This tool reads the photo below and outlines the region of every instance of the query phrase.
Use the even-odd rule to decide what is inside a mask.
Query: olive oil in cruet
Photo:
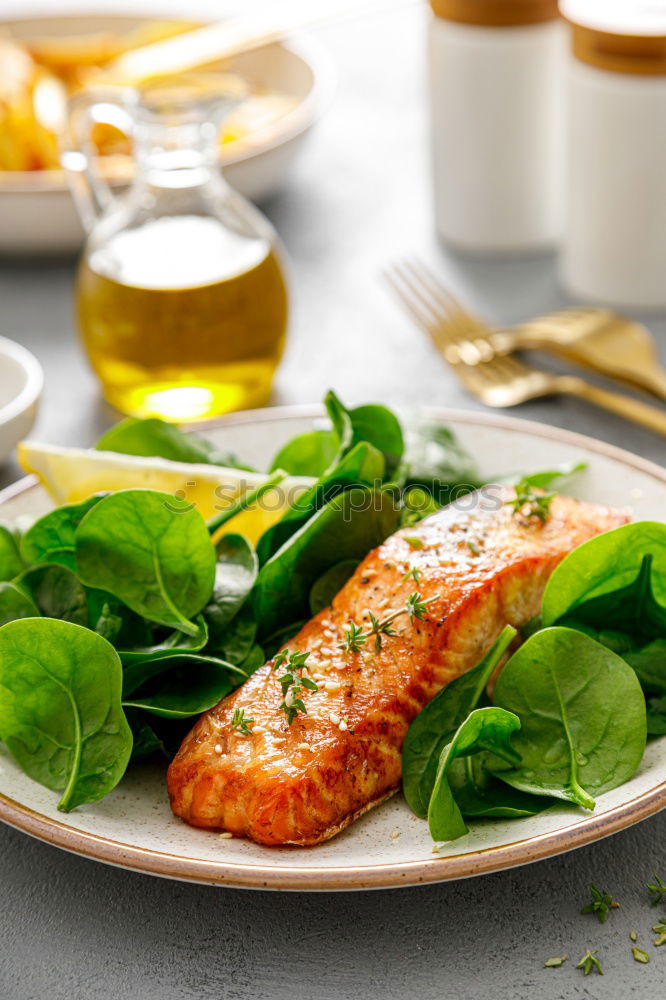
[[[88,159],[76,148],[62,154],[82,216],[89,232],[76,281],[76,306],[81,339],[108,401],[124,413],[140,416],[156,415],[172,421],[196,420],[265,404],[283,348],[287,329],[288,295],[278,239],[266,219],[226,184],[217,166],[217,136],[222,116],[233,104],[232,100],[195,100],[189,87],[182,85],[143,92],[129,106],[101,100],[73,107],[72,133],[81,137],[92,122],[105,121],[131,131],[136,169],[134,181],[125,193],[113,196],[97,175],[91,177]]]

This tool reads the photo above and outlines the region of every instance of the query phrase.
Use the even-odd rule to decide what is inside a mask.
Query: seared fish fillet
[[[280,706],[283,696],[270,660],[242,686],[203,715],[187,736],[167,773],[172,811],[194,826],[222,830],[268,845],[312,845],[325,841],[396,790],[401,778],[401,748],[409,723],[444,685],[478,663],[508,622],[519,628],[538,612],[546,580],[562,558],[581,543],[628,520],[620,512],[558,496],[546,523],[516,515],[502,501],[514,494],[493,487],[466,499],[467,513],[451,505],[415,526],[397,532],[367,556],[328,608],[317,615],[287,644],[289,651],[312,651],[307,664],[320,689],[302,694],[308,710],[289,725]],[[338,645],[350,620],[368,627],[368,610],[381,619],[391,610],[401,608],[416,589],[425,601],[434,597],[422,622],[402,616],[393,623],[398,635],[383,637],[379,653],[369,639],[358,653],[344,652]],[[254,718],[254,733],[248,737],[230,728],[235,708]]]

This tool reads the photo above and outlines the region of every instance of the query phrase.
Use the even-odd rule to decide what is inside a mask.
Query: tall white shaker
[[[434,188],[437,230],[445,242],[473,254],[522,254],[554,248],[561,235],[563,207],[563,81],[566,46],[565,27],[558,15],[557,0],[431,0],[432,12],[429,29],[429,69],[432,119]]]
[[[579,298],[631,308],[666,309],[666,0],[566,0],[559,6],[571,25],[571,54],[568,69],[567,155],[567,195],[561,275],[565,288]]]

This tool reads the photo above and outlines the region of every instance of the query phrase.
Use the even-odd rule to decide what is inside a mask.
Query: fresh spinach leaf
[[[0,587],[0,626],[17,619],[36,617],[40,615],[40,611],[31,598],[18,586],[11,582],[1,582]]]
[[[584,623],[578,622],[574,619],[564,618],[560,624],[565,627],[573,628],[584,633],[624,658],[626,654],[636,649],[635,642],[628,636],[621,632],[604,628],[600,629]]]
[[[559,490],[571,478],[587,469],[587,462],[581,461],[561,464],[550,468],[514,473],[509,476],[503,476],[494,481],[507,482],[513,484],[519,481],[530,487],[537,489],[547,490],[557,485]]]
[[[164,743],[155,730],[146,720],[144,712],[136,709],[126,708],[125,714],[132,733],[133,743],[130,764],[137,763],[158,755],[168,757]]]
[[[75,534],[78,575],[84,584],[110,592],[138,614],[154,622],[172,627],[192,636],[197,635],[197,627],[190,619],[206,605],[212,593],[215,576],[216,556],[205,522],[197,510],[168,494],[150,490],[133,489],[119,492],[104,498],[85,515]]]
[[[385,475],[388,480],[394,476],[400,464],[404,450],[404,442],[401,424],[393,412],[384,406],[377,404],[370,404],[357,407],[349,411],[352,429],[352,447],[361,442],[367,442],[383,455],[385,463]]]
[[[380,484],[384,476],[385,466],[384,458],[373,446],[366,443],[358,443],[343,458],[321,476],[311,487],[295,500],[294,504],[287,510],[281,520],[269,528],[259,539],[257,550],[260,562],[263,564],[277,552],[279,548],[323,506],[344,490],[353,486],[361,486],[373,487]]]
[[[390,479],[398,468],[404,449],[404,443],[401,425],[394,413],[385,406],[378,404],[364,405],[348,410],[334,392],[330,389],[325,398],[325,405],[333,426],[333,430],[338,442],[338,452],[333,464],[337,464],[354,446],[363,443],[369,444],[383,456],[386,477]]]
[[[351,418],[349,412],[333,391],[329,390],[325,396],[324,403],[336,437],[338,445],[337,458],[333,463],[342,458],[351,447],[353,442],[353,431]]]
[[[75,541],[75,531],[86,513],[96,505],[106,494],[96,494],[81,503],[65,505],[57,508],[35,521],[22,537],[21,550],[24,559],[29,565],[44,562],[61,564],[76,572]]]
[[[252,595],[253,608],[262,635],[269,635],[282,627],[284,623],[307,617],[309,612],[309,592],[315,580],[334,564],[349,559],[360,560],[397,528],[399,514],[390,495],[380,490],[351,489],[332,500],[294,534],[260,570]]]
[[[602,629],[607,622],[612,622],[617,629],[627,635],[631,635],[639,643],[657,637],[666,635],[666,605],[662,606],[655,599],[653,585],[653,554],[645,554],[635,580],[631,583],[618,589],[585,601],[573,608],[567,615],[565,620],[575,627],[575,622]]]
[[[176,654],[200,652],[205,648],[209,640],[208,628],[205,620],[201,614],[195,618],[196,633],[189,637],[178,631],[171,632],[158,642],[151,645],[134,645],[130,648],[120,649],[119,654],[124,666],[148,660],[168,658]]]
[[[111,595],[93,588],[86,588],[86,594],[88,609],[88,626],[108,640],[118,649],[150,646],[153,642],[153,629],[149,623]],[[183,633],[177,633],[180,640],[184,640]]]
[[[565,558],[551,575],[544,593],[542,609],[543,625],[548,626],[567,620],[604,628],[611,624],[614,629],[628,633],[636,643],[663,636],[662,613],[666,616],[666,525],[653,522],[638,522],[619,527],[583,543]],[[625,607],[618,607],[618,601],[624,602]]]
[[[403,791],[408,804],[415,814],[422,817],[426,817],[442,750],[451,740],[456,730],[478,704],[491,677],[517,634],[516,628],[507,625],[489,651],[477,666],[458,677],[441,690],[410,724],[402,749]]]
[[[83,586],[74,572],[62,563],[46,563],[40,563],[25,571],[15,582],[34,601],[35,607],[33,614],[40,614],[46,617],[68,621],[90,628],[115,645],[120,645],[126,641],[134,643],[150,642],[150,633],[146,622],[105,592]]]
[[[19,551],[16,535],[4,525],[0,525],[0,581],[11,581],[25,569],[25,565]]]
[[[515,714],[497,707],[488,707],[473,710],[456,731],[452,739],[442,751],[428,808],[428,822],[431,835],[435,841],[454,840],[466,834],[468,830],[448,780],[448,770],[456,759],[487,750],[514,765],[520,758],[510,744],[511,735],[520,728],[521,722]]]
[[[269,471],[282,469],[295,476],[310,476],[318,478],[337,464],[351,446],[352,442],[352,428],[349,413],[334,393],[330,390],[325,397],[324,403],[332,425],[331,429],[318,429],[295,437],[285,444],[274,458]]]
[[[402,527],[416,524],[425,518],[435,513],[442,508],[440,504],[429,491],[421,487],[412,486],[406,489],[403,494],[400,523]]]
[[[255,642],[258,627],[252,608],[246,603],[226,627],[221,635],[216,636],[214,641],[210,642],[207,648],[209,652],[233,663],[239,665],[246,659]]]
[[[115,608],[116,602],[111,599],[102,604],[97,613],[93,630],[112,644],[117,647],[117,641],[122,630],[123,626],[123,620],[121,616]],[[90,617],[90,606],[89,608],[89,619]]]
[[[102,436],[95,446],[97,450],[146,457],[159,457],[177,462],[211,464],[250,471],[249,466],[241,465],[232,453],[219,451],[211,442],[196,434],[183,432],[173,425],[157,418],[127,418],[113,427]]]
[[[495,770],[502,780],[523,791],[566,799],[589,809],[595,808],[593,796],[618,786],[631,778],[642,758],[646,740],[645,701],[636,675],[624,660],[583,633],[562,627],[551,627],[536,633],[512,656],[503,669],[495,686],[494,704],[514,713],[521,719],[521,731],[514,736],[513,745],[523,758],[520,767],[507,771]]]
[[[455,801],[463,816],[470,818],[475,817],[517,818],[535,815],[553,805],[552,798],[529,794],[513,788],[502,782],[493,775],[489,769],[490,764],[498,759],[486,752],[480,752],[473,755],[454,760],[448,770],[448,779]]]
[[[78,625],[53,619],[33,618],[8,623],[0,629],[0,737],[23,770],[33,779],[51,789],[64,791],[57,808],[66,812],[81,804],[97,801],[114,788],[123,776],[132,750],[131,732],[121,707],[121,665],[117,653],[109,643],[91,631]]]
[[[185,718],[202,713],[215,705],[234,688],[229,676],[230,671],[238,672],[236,668],[215,658],[194,654],[184,654],[173,658],[138,663],[126,668],[123,675],[123,706],[138,709],[165,718]]]
[[[247,674],[240,667],[225,661],[220,658],[201,653],[190,653],[177,650],[170,656],[141,661],[136,661],[126,666],[123,672],[123,697],[131,695],[146,683],[175,669],[189,669],[191,665],[207,667],[211,666],[232,675],[236,683],[247,680]]]
[[[666,735],[666,695],[661,697],[649,698],[647,702],[647,731],[650,736],[655,736]]]
[[[372,404],[347,410],[333,391],[329,391],[325,398],[325,405],[332,424],[332,430],[317,430],[298,436],[286,444],[275,457],[270,470],[283,469],[295,476],[312,476],[318,478],[331,471],[355,445],[365,442],[381,453],[384,459],[384,475],[388,478],[394,475],[400,463],[404,447],[401,425],[393,413],[384,406]]]
[[[266,659],[270,659],[297,634],[309,619],[305,618],[290,623],[285,626],[281,626],[268,636],[262,637],[262,646],[264,650]]]
[[[225,628],[238,612],[251,592],[258,573],[258,560],[255,550],[243,536],[229,534],[222,537],[216,544],[217,561],[214,586],[212,596],[203,613],[208,626],[211,643],[215,646],[220,644]]]
[[[267,659],[262,646],[254,644],[243,661],[238,665],[248,677],[260,667],[263,666]]]
[[[625,633],[603,628],[599,629],[576,620],[565,618],[561,624],[565,627],[570,627],[582,632],[622,657],[636,672],[643,691],[647,694],[666,694],[666,639],[657,639],[643,646],[637,646],[636,641]]]
[[[270,466],[269,471],[283,470],[290,475],[300,477],[320,477],[335,461],[338,451],[338,438],[332,430],[316,430],[293,438],[278,451]]]
[[[522,640],[524,641],[543,627],[543,625],[540,614],[537,614],[520,628],[520,635]]]
[[[315,582],[311,588],[309,598],[310,613],[315,616],[319,611],[330,606],[334,598],[354,572],[358,565],[358,560],[347,560],[335,564],[322,574]]]
[[[666,695],[666,639],[658,639],[637,650],[623,651],[617,650],[635,671],[644,691],[653,694]]]
[[[89,614],[86,590],[72,570],[61,564],[41,563],[27,570],[17,579],[17,583],[32,599],[39,609],[39,613],[45,617],[63,620],[87,627],[89,623]]]

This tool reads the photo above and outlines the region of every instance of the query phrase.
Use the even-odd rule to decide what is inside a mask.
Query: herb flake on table
[[[634,946],[631,950],[632,950],[633,960],[641,964],[648,964],[650,959],[649,958],[649,954],[644,950]]]
[[[555,968],[560,967],[566,962],[569,957],[567,953],[566,955],[553,957],[546,959],[544,963],[544,967],[549,968]]]
[[[662,902],[666,897],[666,886],[660,877],[655,874],[654,877],[654,883],[646,883],[646,886],[653,896],[651,903],[654,907],[655,906]]]
[[[652,928],[653,932],[657,934],[657,938],[653,941],[654,945],[658,947],[662,945],[666,944],[666,916],[656,923]]]
[[[589,975],[594,968],[598,974],[604,975],[599,959],[596,957],[599,949],[595,949],[586,953],[575,967],[583,970],[585,976]]]
[[[600,923],[604,923],[611,908],[619,908],[620,904],[613,900],[610,894],[599,889],[592,882],[590,889],[592,899],[588,904],[581,909],[581,914],[586,914],[595,913]]]

